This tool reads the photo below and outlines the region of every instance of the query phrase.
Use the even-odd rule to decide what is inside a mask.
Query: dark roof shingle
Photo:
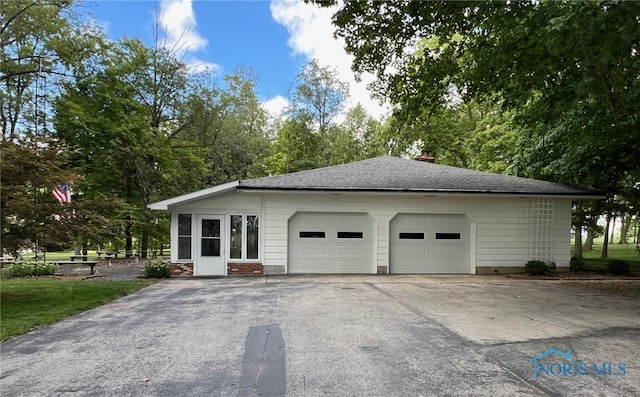
[[[408,160],[390,156],[384,156],[346,164],[262,178],[240,181],[238,188],[243,189],[305,190],[350,191],[404,191],[449,193],[531,194],[542,195],[602,196],[600,192],[575,188],[561,184],[538,180],[471,170],[414,160]]]

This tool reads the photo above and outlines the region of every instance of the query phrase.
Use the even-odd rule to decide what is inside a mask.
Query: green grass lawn
[[[64,318],[109,302],[118,298],[132,293],[157,281],[153,280],[133,280],[119,281],[97,280],[87,281],[71,280],[61,280],[53,278],[30,278],[26,279],[6,279],[0,280],[0,340],[3,341],[15,336],[28,332],[38,327],[58,321]]]
[[[611,244],[608,248],[608,258],[600,258],[602,251],[602,244],[594,245],[592,251],[583,251],[583,256],[587,264],[587,269],[600,270],[606,270],[609,262],[614,259],[622,260],[629,263],[631,272],[640,272],[640,256],[636,253],[634,244]]]

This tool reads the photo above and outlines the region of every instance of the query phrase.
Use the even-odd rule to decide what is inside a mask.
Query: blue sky
[[[116,40],[124,36],[141,38],[148,46],[153,43],[156,8],[164,12],[161,21],[162,33],[170,44],[179,41],[187,44],[183,59],[194,68],[214,70],[219,79],[226,74],[232,73],[237,67],[252,67],[259,77],[258,91],[266,109],[276,114],[286,105],[289,91],[303,65],[315,58],[324,66],[328,66],[337,70],[341,80],[348,82],[351,88],[350,107],[360,102],[376,118],[386,111],[370,98],[365,86],[372,78],[366,75],[363,83],[356,83],[350,68],[352,58],[344,52],[342,42],[333,38],[332,34],[334,29],[330,22],[333,10],[323,9],[294,0],[248,1],[195,0],[119,1],[101,0],[84,4],[83,12],[92,14],[111,39]]]

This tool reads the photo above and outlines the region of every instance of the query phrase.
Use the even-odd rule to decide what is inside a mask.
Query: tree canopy
[[[622,190],[630,174],[637,181],[640,168],[640,115],[640,37],[638,30],[640,19],[640,3],[611,1],[543,1],[489,2],[453,1],[426,2],[406,1],[396,2],[346,1],[333,17],[337,36],[344,38],[347,51],[354,55],[353,71],[375,73],[378,79],[374,87],[379,95],[389,98],[395,106],[396,113],[405,120],[418,116],[426,110],[434,112],[449,104],[452,96],[481,101],[498,98],[503,108],[515,111],[515,120],[521,129],[515,170],[521,175],[541,177],[616,192]],[[338,3],[318,1],[321,5]]]
[[[430,149],[441,164],[548,179],[603,190],[616,196],[605,203],[588,203],[577,209],[574,224],[598,234],[597,219],[603,212],[626,220],[637,218],[640,176],[640,65],[638,61],[640,2],[570,1],[485,2],[453,1],[342,2],[333,20],[353,57],[355,73],[373,72],[378,78],[372,87],[377,95],[393,102],[393,116],[377,121],[360,105],[348,107],[349,88],[332,68],[314,59],[302,67],[293,84],[285,117],[272,117],[263,107],[258,95],[259,76],[249,67],[241,67],[217,81],[211,74],[190,71],[174,48],[165,48],[157,34],[151,46],[136,38],[106,39],[101,28],[78,17],[74,0],[17,0],[0,2],[0,117],[2,153],[0,199],[2,252],[38,247],[38,242],[55,240],[95,245],[106,244],[132,251],[135,242],[141,250],[167,242],[168,218],[148,210],[148,203],[230,181],[334,165],[386,154],[411,157],[421,150]],[[72,184],[72,203],[58,204],[50,193],[60,183]],[[322,5],[337,3],[317,0]]]

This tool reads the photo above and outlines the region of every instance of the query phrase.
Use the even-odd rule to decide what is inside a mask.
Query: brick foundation
[[[244,276],[255,275],[263,275],[263,265],[260,263],[237,263],[229,262],[227,265],[227,273],[229,276],[234,275],[240,275]]]
[[[193,276],[194,272],[194,264],[192,263],[172,263],[171,266],[171,276]]]

